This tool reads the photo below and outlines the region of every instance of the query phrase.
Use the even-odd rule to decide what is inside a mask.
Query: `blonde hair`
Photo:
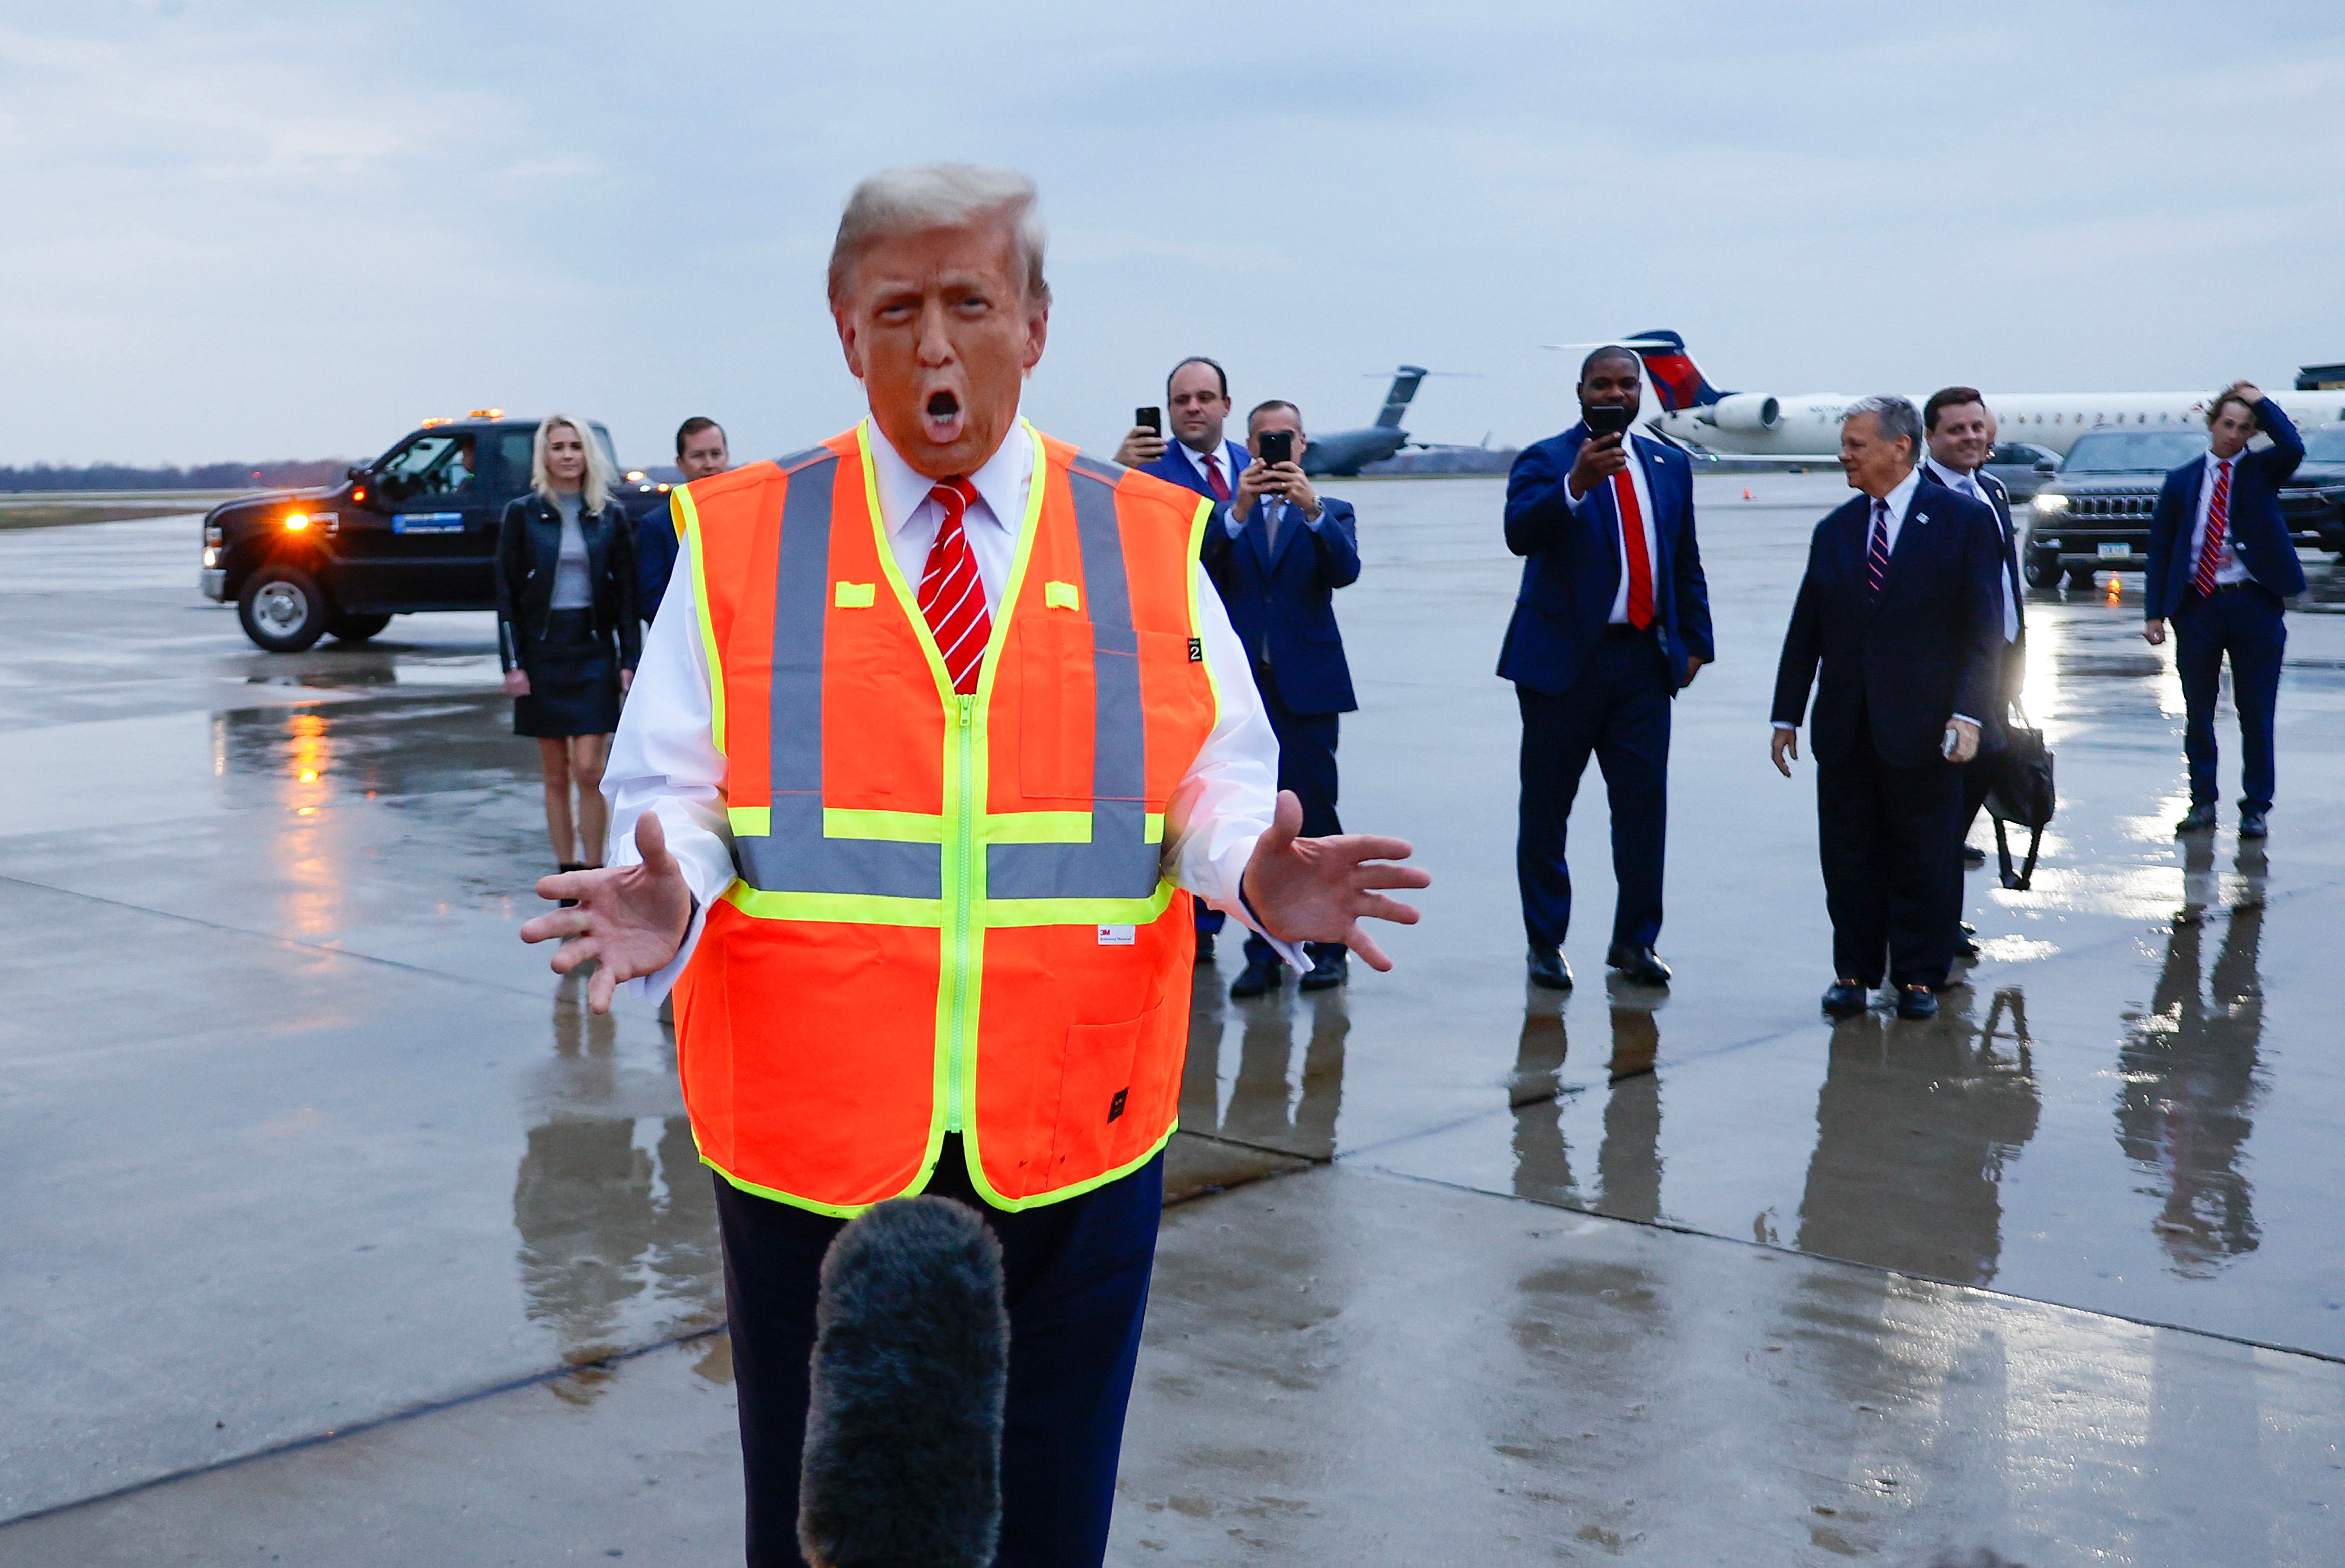
[[[532,489],[551,504],[556,500],[547,463],[547,446],[551,431],[566,427],[580,436],[585,453],[585,467],[581,482],[582,508],[585,514],[600,514],[611,502],[614,469],[588,421],[563,413],[552,413],[542,420],[533,437],[531,463]]]
[[[834,307],[840,301],[852,264],[877,241],[889,235],[966,225],[986,217],[999,217],[1010,226],[1024,273],[1028,300],[1047,306],[1051,298],[1043,270],[1048,234],[1040,214],[1036,187],[1025,175],[1005,168],[959,163],[938,163],[887,169],[858,183],[846,203],[828,267],[828,297]]]

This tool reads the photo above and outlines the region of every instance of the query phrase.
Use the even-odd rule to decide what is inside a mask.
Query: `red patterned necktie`
[[[934,485],[930,494],[943,512],[920,585],[919,603],[957,693],[967,695],[975,691],[979,670],[991,630],[983,585],[962,524],[969,504],[977,497],[968,479],[955,477]]]
[[[1632,476],[1624,471],[1612,476],[1628,565],[1629,584],[1626,610],[1628,624],[1639,631],[1650,626],[1653,614],[1653,588],[1650,559]]]
[[[1204,454],[1203,459],[1207,468],[1208,478],[1215,500],[1225,502],[1229,500],[1232,493],[1220,470],[1220,459],[1218,453]]]
[[[2216,592],[2218,558],[2227,535],[2231,463],[2226,461],[2218,463],[2217,477],[2208,510],[2204,539],[2193,577],[2193,586],[2202,597],[2211,597]]]

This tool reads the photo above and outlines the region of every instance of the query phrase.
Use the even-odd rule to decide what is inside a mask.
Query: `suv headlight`
[[[214,545],[207,545],[202,552],[202,566],[206,569],[216,569],[219,565],[220,551],[218,547]]]
[[[2069,506],[2069,498],[2066,494],[2046,493],[2038,494],[2033,504],[2038,511],[2048,515],[2065,512]]]

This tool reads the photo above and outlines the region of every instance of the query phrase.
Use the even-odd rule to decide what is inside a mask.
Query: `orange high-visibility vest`
[[[1190,899],[1164,879],[1161,865],[1166,804],[1214,725],[1219,703],[1200,637],[1194,564],[1210,505],[1176,486],[1087,457],[1021,423],[1010,438],[1035,443],[1030,500],[973,695],[958,696],[884,534],[867,424],[806,453],[732,471],[673,492],[698,600],[737,880],[709,908],[700,943],[675,992],[680,1081],[704,1159],[736,1187],[827,1214],[844,1215],[924,1187],[946,1132],[959,1132],[976,1190],[1006,1210],[1065,1199],[1136,1169],[1163,1146],[1174,1126],[1193,964]]]

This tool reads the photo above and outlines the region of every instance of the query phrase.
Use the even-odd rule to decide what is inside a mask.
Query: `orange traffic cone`
[[[1752,493],[1750,488],[1745,487],[1742,493],[1742,500],[1749,501],[1753,499]]]

